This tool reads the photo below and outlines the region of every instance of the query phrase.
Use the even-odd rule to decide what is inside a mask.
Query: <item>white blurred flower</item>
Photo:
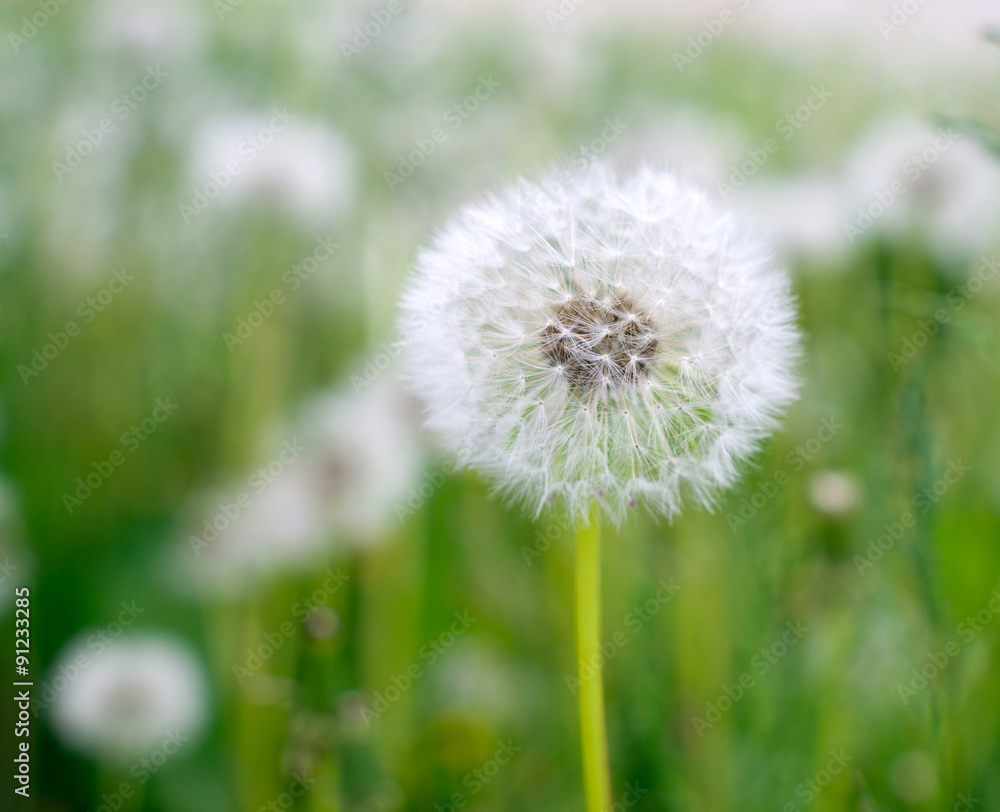
[[[218,193],[218,205],[244,204],[250,200],[261,200],[271,203],[310,228],[324,227],[348,214],[354,201],[358,159],[342,132],[323,124],[308,121],[293,113],[279,111],[281,115],[274,113],[255,115],[226,114],[205,120],[195,141],[190,161],[191,181],[197,188],[213,181],[213,177],[226,176],[225,186]]]
[[[808,491],[810,501],[814,508],[820,512],[836,518],[847,516],[854,512],[860,503],[860,488],[855,478],[849,474],[833,471],[822,471],[814,475],[810,480]]]
[[[996,246],[997,229],[1000,224],[1000,161],[972,138],[951,128],[939,127],[907,116],[880,120],[859,140],[849,156],[846,173],[850,197],[849,222],[863,231],[884,231],[897,236],[925,232],[936,249],[944,255],[978,255]],[[874,222],[867,227],[866,213]]]
[[[380,539],[396,520],[395,506],[401,502],[418,477],[423,460],[409,404],[387,371],[356,394],[353,390],[333,392],[319,396],[306,408],[301,425],[304,439],[309,451],[306,463],[309,475],[316,484],[325,515],[337,534],[350,543],[364,545]]]
[[[684,491],[703,504],[712,504],[717,489],[733,483],[741,463],[776,424],[777,415],[797,394],[791,366],[799,348],[787,276],[770,262],[767,250],[741,221],[702,192],[665,173],[644,169],[624,182],[600,165],[568,180],[547,177],[537,185],[523,181],[500,196],[464,208],[420,256],[404,301],[402,327],[413,386],[428,406],[428,426],[440,433],[453,455],[485,474],[500,490],[537,511],[556,500],[575,518],[586,518],[595,502],[617,524],[639,499],[666,516],[678,513]]]
[[[173,58],[188,54],[200,44],[204,33],[204,19],[187,0],[105,0],[95,5],[93,13],[91,38],[95,47],[101,50],[116,49],[129,52],[144,58]]]
[[[781,255],[789,260],[802,257],[823,261],[835,261],[843,255],[849,245],[844,232],[846,204],[844,184],[838,177],[811,173],[805,173],[781,177],[771,176],[753,179],[740,193],[738,198],[747,214],[760,223]]]
[[[672,110],[670,114],[652,118],[639,118],[635,124],[631,124],[631,117],[627,111],[621,118],[630,125],[615,146],[615,155],[624,163],[636,164],[645,160],[658,166],[662,165],[692,181],[707,186],[728,180],[731,171],[744,157],[743,152],[746,139],[739,125],[703,109],[682,107]]]
[[[220,594],[238,594],[258,583],[290,571],[305,570],[320,560],[328,548],[329,540],[313,480],[303,468],[302,460],[294,460],[271,479],[251,475],[243,485],[199,499],[204,508],[183,546],[186,575],[194,588]]]
[[[205,682],[200,663],[186,645],[169,638],[145,637],[115,641],[112,645],[96,647],[92,641],[77,640],[65,646],[53,668],[67,680],[65,687],[57,696],[51,709],[51,720],[55,732],[66,746],[101,760],[120,761],[137,758],[164,744],[174,730],[184,737],[194,737],[204,725],[207,705]]]
[[[402,503],[420,471],[422,457],[408,404],[385,372],[382,378],[354,389],[339,390],[317,396],[305,409],[293,428],[294,439],[285,441],[281,450],[249,476],[244,483],[197,499],[196,518],[191,522],[181,548],[183,576],[195,589],[224,595],[241,593],[261,582],[288,572],[304,572],[334,554],[380,541],[397,520],[395,507]]]
[[[521,64],[526,76],[530,77],[529,85],[542,99],[564,97],[578,92],[590,82],[597,81],[601,70],[601,65],[592,58],[592,53],[572,38],[552,37],[549,29],[530,24],[519,32],[525,58]]]

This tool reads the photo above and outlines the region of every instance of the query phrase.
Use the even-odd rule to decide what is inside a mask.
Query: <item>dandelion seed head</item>
[[[241,205],[262,202],[291,217],[293,221],[316,228],[340,221],[350,213],[356,192],[357,158],[353,147],[341,131],[320,122],[297,118],[285,124],[270,113],[251,113],[221,112],[207,116],[195,134],[190,147],[190,178],[199,188],[222,169],[235,163],[241,169],[228,179],[224,194],[219,193],[218,202],[224,206]]]
[[[917,234],[926,239],[939,256],[952,259],[956,256],[975,256],[997,249],[997,221],[1000,216],[1000,168],[990,151],[973,138],[949,127],[935,128],[926,122],[909,116],[893,115],[876,121],[859,139],[846,158],[846,209],[853,224],[864,227],[867,222],[857,214],[859,208],[870,216],[869,230],[899,239],[908,239]]]
[[[403,302],[402,331],[412,385],[427,407],[427,421],[459,461],[480,471],[504,493],[538,512],[547,504],[558,504],[572,516],[585,519],[595,501],[609,520],[620,524],[634,502],[670,517],[679,510],[684,495],[710,506],[719,488],[728,486],[797,391],[792,367],[800,344],[788,280],[752,229],[701,191],[664,172],[643,169],[625,180],[598,164],[570,180],[556,174],[536,184],[523,181],[499,195],[464,208],[420,256]]]
[[[413,510],[408,504],[413,486],[419,486],[424,461],[411,402],[389,370],[370,379],[355,374],[351,385],[315,394],[288,427],[281,430],[279,438],[243,480],[193,498],[189,518],[175,548],[181,571],[178,579],[186,588],[212,595],[229,596],[251,592],[277,576],[310,571],[329,556],[383,543],[397,522],[402,522]]]
[[[557,369],[565,374],[572,387],[584,395],[596,390],[598,380],[613,381],[620,386],[636,383],[656,353],[656,340],[649,331],[648,317],[638,318],[628,311],[636,309],[631,303],[618,299],[597,299],[585,297],[559,304],[540,333],[540,345],[545,355]]]
[[[119,640],[97,652],[82,638],[69,644],[60,656],[59,663],[64,669],[77,668],[81,658],[88,663],[54,700],[51,713],[54,731],[67,746],[105,762],[126,763],[163,744],[171,730],[177,730],[181,735],[194,737],[204,725],[207,703],[204,675],[195,655],[183,644],[171,638],[149,636]]]

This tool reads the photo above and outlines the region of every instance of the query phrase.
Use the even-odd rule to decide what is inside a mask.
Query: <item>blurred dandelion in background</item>
[[[350,389],[318,394],[304,406],[300,420],[302,441],[308,450],[304,462],[319,492],[319,501],[332,531],[346,546],[363,548],[386,538],[398,520],[394,509],[418,479],[424,460],[417,429],[419,419],[416,409],[395,378],[395,370],[390,368],[376,381],[351,384]]]
[[[69,644],[54,664],[53,685],[63,689],[57,693],[51,709],[52,727],[67,745],[96,759],[128,763],[163,745],[172,734],[180,734],[182,742],[194,739],[206,723],[207,707],[206,687],[200,664],[188,647],[175,639],[149,636],[119,639],[109,644],[102,639],[90,636]]]
[[[192,145],[190,182],[196,186],[204,184],[207,190],[205,206],[217,195],[221,205],[230,206],[258,201],[310,229],[327,228],[349,212],[354,200],[357,169],[355,156],[343,134],[325,125],[301,119],[298,115],[278,109],[258,114],[217,114],[204,121]]]
[[[421,471],[422,455],[411,405],[389,372],[378,380],[314,395],[301,409],[281,441],[274,444],[268,457],[240,483],[202,495],[195,499],[187,534],[177,547],[181,567],[178,584],[210,594],[238,595],[287,574],[306,572],[325,561],[346,557],[385,540],[395,526],[395,507],[404,498]]]
[[[896,116],[877,121],[858,140],[847,159],[846,176],[851,203],[850,216],[856,228],[897,234],[925,233],[933,248],[943,257],[967,255],[974,257],[997,247],[997,224],[1000,220],[1000,166],[984,146],[968,134],[953,126],[934,127],[928,122],[906,116]]]

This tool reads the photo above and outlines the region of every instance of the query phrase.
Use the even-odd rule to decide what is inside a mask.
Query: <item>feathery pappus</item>
[[[620,524],[638,501],[668,518],[679,511],[685,494],[705,505],[737,476],[741,462],[753,452],[798,391],[793,368],[800,344],[789,280],[754,230],[704,192],[666,173],[645,167],[624,179],[598,163],[573,176],[558,175],[533,183],[523,180],[498,195],[464,207],[420,255],[403,301],[401,327],[412,385],[427,407],[427,423],[461,462],[478,470],[502,492],[538,513],[549,503],[559,503],[571,516],[585,521],[595,502],[609,521]]]

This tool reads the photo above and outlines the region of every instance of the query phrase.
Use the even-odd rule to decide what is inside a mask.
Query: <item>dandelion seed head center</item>
[[[141,718],[149,704],[148,695],[148,690],[134,680],[122,680],[107,698],[107,708],[117,719],[132,720]]]
[[[658,355],[659,347],[652,319],[631,301],[622,295],[599,297],[592,293],[570,298],[554,307],[544,320],[545,324],[540,333],[541,349],[550,365],[561,372],[571,388],[583,394],[590,394],[605,384],[622,388],[638,384]]]

